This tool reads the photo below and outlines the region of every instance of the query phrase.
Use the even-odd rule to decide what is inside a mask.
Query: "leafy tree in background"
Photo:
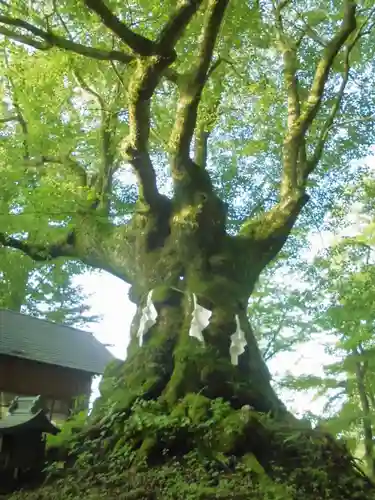
[[[247,304],[261,273],[284,250],[289,257],[299,250],[298,236],[311,221],[308,190],[315,201],[314,215],[318,220],[358,171],[350,162],[367,154],[373,138],[374,89],[370,77],[373,67],[373,9],[366,1],[330,2],[329,13],[325,2],[205,0],[117,2],[67,0],[32,4],[23,0],[1,5],[3,124],[1,166],[5,178],[4,197],[8,212],[21,215],[3,219],[0,242],[42,262],[63,256],[109,272],[132,285],[130,295],[137,306],[126,363],[109,368],[101,387],[101,398],[91,418],[102,428],[91,450],[93,463],[84,464],[85,451],[77,460],[90,476],[96,467],[108,465],[110,457],[123,457],[120,468],[144,460],[161,464],[197,449],[228,473],[250,453],[265,475],[305,498],[369,498],[369,483],[352,464],[349,454],[327,436],[302,428],[277,397],[247,317]],[[193,311],[193,293],[199,305],[213,313],[201,341],[188,335]],[[159,316],[140,347],[138,333],[143,311],[150,296]],[[238,327],[243,331],[247,346],[236,362],[230,356],[231,337]],[[203,479],[184,478],[195,499]],[[181,459],[178,470],[196,470]],[[256,479],[241,490],[257,489]],[[296,232],[284,247],[300,214]],[[215,475],[207,484],[211,494]]]
[[[33,261],[29,258],[21,254],[21,257],[18,252],[7,249],[1,248],[0,253],[1,257],[0,286],[0,307],[10,309],[16,311],[20,311],[25,301],[25,297],[27,293],[27,284],[30,273],[34,266]]]
[[[304,286],[304,277],[307,265],[305,259],[300,259],[298,264],[299,272],[293,272],[290,266],[281,265],[276,273],[273,265],[264,273],[258,283],[249,303],[249,316],[264,359],[268,361],[274,358],[280,353],[292,351],[301,344],[308,341],[314,328],[307,304],[309,305],[314,294],[314,287],[309,283],[308,287]]]
[[[318,283],[318,292],[306,307],[306,312],[312,316],[312,329],[321,334],[325,332],[326,349],[333,359],[330,363],[324,366],[324,376],[308,375],[300,377],[287,376],[282,382],[282,386],[297,390],[314,389],[317,396],[325,396],[326,402],[323,415],[314,416],[314,420],[340,437],[344,437],[354,452],[363,460],[366,471],[375,478],[374,421],[375,398],[374,357],[375,296],[374,239],[374,209],[373,196],[366,196],[364,204],[363,192],[372,190],[375,181],[366,178],[355,219],[355,225],[350,232],[357,231],[355,236],[342,236],[335,244],[316,259],[314,265],[306,275],[306,286]]]
[[[86,269],[81,263],[56,261],[52,263],[42,263],[36,264],[31,258],[10,249],[0,248],[0,307],[22,312],[40,318],[77,327],[85,327],[98,320],[98,316],[90,314],[90,307],[87,302],[88,296],[84,293],[82,288],[74,283],[74,278]]]

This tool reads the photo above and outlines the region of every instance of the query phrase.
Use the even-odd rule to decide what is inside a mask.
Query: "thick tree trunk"
[[[183,458],[195,452],[204,460],[213,461],[226,476],[231,476],[234,482],[230,488],[220,491],[219,482],[208,495],[195,498],[253,498],[250,492],[254,491],[255,498],[266,499],[276,484],[284,485],[275,498],[344,500],[371,498],[372,484],[356,467],[347,450],[330,436],[313,430],[290,415],[271,387],[270,377],[255,341],[244,308],[239,313],[241,328],[245,333],[247,345],[236,366],[232,364],[230,353],[231,336],[236,328],[233,306],[221,303],[218,307],[200,300],[200,304],[212,310],[209,326],[203,331],[203,342],[189,335],[193,308],[192,301],[181,280],[179,287],[156,287],[152,296],[158,315],[157,321],[145,335],[141,347],[137,335],[145,301],[141,301],[132,327],[131,341],[126,362],[112,365],[107,371],[101,385],[101,394],[93,413],[93,425],[89,431],[90,439],[106,441],[106,451],[102,457],[111,456],[112,450],[132,450],[131,460],[123,459],[127,467],[139,467],[139,474],[143,474],[141,464],[146,461],[156,475],[178,457],[179,467],[189,476],[188,467]],[[213,419],[213,406],[220,398],[229,404],[223,415]],[[164,498],[168,489],[148,495],[146,486],[135,498]],[[241,478],[236,474],[250,458],[251,464]],[[209,441],[200,429],[211,421]],[[163,416],[167,423],[161,427],[153,423]],[[239,481],[238,496],[228,496]],[[239,486],[244,477],[250,482],[245,489]],[[186,498],[175,493],[171,498]]]
[[[123,409],[128,408],[139,397],[147,399],[159,399],[171,407],[189,393],[198,393],[211,399],[222,398],[230,403],[233,408],[240,408],[246,404],[260,412],[269,413],[276,416],[286,415],[286,410],[271,387],[269,372],[262,358],[246,315],[246,310],[238,311],[239,320],[246,339],[245,352],[238,357],[238,367],[232,364],[230,355],[231,337],[236,331],[235,314],[230,304],[216,307],[200,299],[200,304],[213,312],[209,324],[203,331],[203,342],[189,335],[194,307],[192,295],[186,292],[162,286],[153,290],[152,299],[158,313],[157,323],[148,330],[144,337],[142,346],[139,345],[138,331],[144,303],[140,304],[133,323],[127,361],[115,370],[112,375],[109,371],[102,384],[102,396],[99,405],[113,399],[116,392],[107,379],[112,379],[117,387],[121,380],[121,395],[117,404]]]
[[[287,413],[271,387],[269,373],[261,355],[247,319],[247,309],[248,299],[262,270],[275,253],[275,242],[228,236],[225,231],[226,210],[221,201],[214,195],[195,194],[191,200],[186,188],[172,205],[167,201],[157,217],[138,215],[133,222],[133,229],[136,236],[133,270],[136,277],[130,295],[138,308],[132,327],[128,358],[122,369],[122,404],[125,409],[138,397],[159,398],[171,407],[188,393],[199,393],[212,399],[222,397],[236,409],[247,404],[259,411],[277,415]],[[200,340],[189,335],[195,303],[209,311],[211,316]],[[145,334],[143,345],[139,345],[138,331],[142,320],[142,311],[150,297],[157,312],[157,321]],[[238,359],[238,366],[231,363],[231,337],[240,327],[245,337],[245,349]],[[111,386],[102,391],[102,401],[112,397]]]
[[[246,315],[247,302],[261,271],[282,246],[291,223],[272,240],[254,227],[250,231],[253,236],[232,238],[225,233],[222,215],[214,198],[200,203],[184,203],[182,208],[166,206],[168,216],[156,218],[139,214],[134,218],[132,229],[127,229],[128,245],[132,252],[132,299],[138,306],[132,326],[127,361],[114,363],[108,367],[100,387],[101,396],[96,403],[87,426],[73,438],[75,463],[63,480],[61,488],[63,498],[96,497],[117,498],[120,491],[124,498],[142,499],[231,498],[239,500],[276,498],[314,500],[369,500],[374,490],[368,478],[356,468],[347,450],[328,435],[315,431],[289,414],[273,390],[267,368],[262,358]],[[201,335],[189,336],[195,306],[194,300],[212,314]],[[150,298],[157,313],[156,322],[144,333],[141,346],[139,333],[143,315]],[[232,337],[239,327],[245,337],[245,348],[237,360],[231,351]],[[47,486],[37,494],[39,500],[55,495],[55,486]],[[122,267],[118,241],[111,257],[114,267]],[[109,237],[105,242],[109,250],[112,244]]]
[[[175,202],[173,208],[166,202],[162,216],[136,215],[130,232],[133,257],[131,298],[137,305],[137,312],[132,325],[131,340],[126,361],[109,365],[100,387],[101,396],[95,405],[89,426],[78,439],[78,470],[92,479],[97,474],[105,476],[112,467],[121,467],[122,487],[126,479],[129,490],[136,488],[133,476],[123,471],[138,469],[137,476],[153,490],[152,497],[144,491],[137,498],[253,498],[268,498],[274,494],[259,489],[265,478],[275,484],[284,484],[286,489],[279,498],[322,500],[369,499],[372,486],[369,481],[355,466],[348,452],[328,435],[313,430],[293,417],[286,409],[273,390],[268,370],[262,358],[247,318],[248,299],[262,270],[281,248],[301,206],[290,209],[290,216],[281,216],[280,231],[273,231],[272,237],[267,237],[267,227],[251,226],[250,236],[233,238],[225,233],[225,215],[221,203],[213,196]],[[178,492],[172,493],[176,467],[188,483],[204,484],[205,476],[209,484],[215,481],[207,470],[194,480],[189,475],[207,461],[219,468],[229,481],[222,496]],[[189,335],[194,309],[194,297],[198,304],[212,313],[201,339]],[[143,336],[142,346],[139,336],[142,315],[150,297],[157,313],[156,321]],[[246,346],[237,363],[231,355],[232,336],[239,325],[244,334]],[[229,491],[239,487],[238,496],[231,497]],[[147,472],[141,467],[145,462],[154,472]],[[248,482],[246,488],[241,490],[238,481]],[[189,465],[192,454],[198,462],[193,466]],[[248,465],[249,454],[258,465]],[[87,462],[81,458],[91,456]]]
[[[93,490],[99,497],[116,498],[120,491],[124,499],[176,499],[195,498],[199,499],[230,498],[239,500],[254,499],[265,500],[270,498],[290,500],[370,500],[374,491],[371,481],[357,468],[345,447],[337,443],[330,435],[315,431],[289,414],[272,389],[268,373],[255,342],[244,310],[240,315],[241,326],[246,334],[247,346],[236,367],[230,362],[230,339],[235,327],[232,308],[222,306],[214,308],[210,323],[203,333],[204,342],[189,336],[192,307],[188,294],[168,287],[158,287],[152,297],[158,313],[157,323],[144,336],[143,345],[139,346],[138,332],[143,303],[139,305],[132,327],[132,337],[126,361],[109,366],[101,384],[101,396],[95,405],[90,424],[74,442],[78,460],[64,481],[64,493],[76,498]],[[53,487],[47,485],[40,499],[47,498]]]

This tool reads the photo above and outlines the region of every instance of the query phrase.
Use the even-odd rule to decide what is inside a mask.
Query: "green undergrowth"
[[[65,422],[61,428],[60,432],[56,435],[47,435],[47,449],[54,448],[64,448],[68,451],[74,441],[74,437],[76,433],[80,431],[84,426],[87,420],[87,411],[82,411],[77,413],[71,418]]]
[[[191,452],[182,459],[171,460],[159,467],[151,467],[141,466],[125,471],[118,467],[112,467],[111,471],[96,474],[95,480],[72,475],[69,479],[62,479],[33,492],[21,492],[13,495],[11,500],[39,500],[50,499],[63,500],[77,499],[98,500],[102,499],[137,500],[157,499],[174,500],[224,499],[243,500],[250,498],[256,500],[288,500],[294,498],[294,488],[272,481],[265,476],[261,479],[253,472],[251,464],[242,464],[237,466],[235,471],[227,471],[215,461],[205,460],[195,453]]]
[[[268,415],[257,413],[247,406],[235,411],[221,399],[210,400],[199,394],[189,394],[172,409],[156,401],[137,400],[129,414],[113,412],[94,425],[86,424],[80,432],[67,432],[59,445],[70,452],[65,463],[55,462],[49,465],[47,483],[33,492],[20,492],[13,495],[11,500],[84,499],[175,499],[194,500],[205,499],[298,500],[368,500],[375,499],[373,486],[357,467],[345,448],[328,435],[305,427],[277,422]]]

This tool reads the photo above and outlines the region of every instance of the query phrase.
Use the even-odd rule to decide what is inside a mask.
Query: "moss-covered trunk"
[[[53,483],[42,488],[35,500],[71,498],[110,499],[168,499],[307,500],[375,500],[373,484],[358,468],[346,448],[324,432],[314,430],[288,413],[271,388],[268,372],[261,359],[244,312],[239,314],[241,327],[246,334],[247,348],[239,357],[238,365],[231,364],[230,339],[235,327],[232,307],[214,306],[210,323],[203,333],[203,341],[189,336],[192,306],[188,293],[160,287],[152,295],[158,314],[157,321],[144,336],[142,347],[137,336],[142,308],[140,303],[132,329],[132,338],[126,362],[109,365],[101,385],[101,396],[87,425],[80,434],[73,436],[73,460],[58,487]]]
[[[345,447],[335,442],[329,435],[313,430],[290,415],[273,390],[269,373],[258,348],[247,317],[247,301],[266,257],[247,246],[249,242],[214,231],[202,235],[193,224],[182,232],[180,219],[167,231],[157,230],[152,240],[148,231],[143,232],[143,240],[138,239],[138,255],[134,260],[134,270],[141,276],[130,293],[137,305],[126,362],[115,362],[107,369],[100,387],[101,396],[96,403],[88,426],[76,440],[74,456],[78,459],[64,484],[76,489],[78,475],[89,490],[95,487],[101,496],[104,490],[122,491],[126,498],[196,498],[319,499],[334,500],[371,498],[372,484],[356,467]],[[196,306],[203,307],[210,316],[201,334],[190,335]],[[241,330],[244,337],[243,352],[234,349],[233,335]],[[154,321],[144,329],[145,311],[151,307]],[[162,234],[163,245],[157,244]]]
[[[138,309],[132,325],[127,361],[112,373],[107,373],[102,384],[102,397],[98,407],[113,399],[125,410],[138,398],[159,399],[171,407],[188,393],[197,393],[212,399],[221,397],[235,408],[249,405],[259,411],[285,415],[285,410],[272,389],[269,374],[258,348],[247,318],[248,299],[262,270],[275,253],[274,244],[245,237],[231,237],[225,231],[226,213],[223,203],[213,194],[196,193],[190,197],[186,188],[171,205],[166,199],[157,216],[139,212],[133,221],[133,271],[135,278],[130,294]],[[206,319],[204,324],[198,325],[200,314]],[[147,317],[153,314],[152,323]]]
[[[230,237],[225,230],[225,207],[214,195],[183,199],[183,193],[172,204],[165,200],[157,215],[139,212],[127,233],[127,252],[132,249],[132,268],[133,284],[130,295],[137,306],[126,361],[114,363],[108,367],[100,387],[101,395],[95,404],[88,426],[74,440],[75,464],[62,484],[77,490],[77,499],[83,488],[98,488],[100,498],[104,490],[120,488],[127,498],[232,498],[334,500],[370,498],[371,485],[354,465],[347,451],[329,436],[312,430],[289,414],[273,390],[269,373],[260,353],[247,317],[247,302],[261,271],[281,248],[301,205],[300,201],[286,207],[291,216],[283,216],[279,231],[268,237],[267,228],[254,224],[246,236]],[[121,254],[118,243],[111,247],[111,239],[106,239],[107,255],[121,264]],[[201,311],[205,325],[192,330]]]
[[[368,393],[366,386],[366,372],[367,366],[363,363],[357,361],[355,365],[356,379],[361,404],[362,416],[362,425],[365,448],[365,458],[367,466],[367,469],[372,478],[375,478],[375,458],[374,454],[373,431],[372,417]],[[360,352],[355,348],[352,353],[356,356],[360,355]]]
[[[247,318],[247,302],[261,271],[282,245],[291,224],[273,240],[254,236],[260,231],[253,231],[253,238],[231,237],[225,233],[222,206],[214,197],[172,206],[165,204],[164,216],[154,217],[139,212],[126,236],[133,253],[131,298],[137,305],[126,362],[115,362],[107,369],[100,387],[101,395],[85,428],[71,439],[73,448],[68,472],[60,482],[61,498],[112,498],[163,499],[210,498],[336,500],[371,498],[372,484],[355,466],[346,449],[324,433],[312,430],[289,414],[272,389],[270,377],[255,340]],[[38,493],[40,499],[56,493],[56,486],[47,486]],[[199,329],[195,320],[203,310],[204,323]],[[121,254],[117,245],[110,255],[113,261]],[[112,242],[107,238],[108,249]]]
[[[98,407],[110,401],[116,402],[119,408],[127,408],[139,397],[147,399],[159,399],[172,408],[181,398],[190,393],[198,393],[212,399],[220,397],[229,402],[235,409],[247,404],[259,411],[275,414],[286,412],[271,387],[269,373],[263,361],[246,316],[246,309],[236,311],[230,304],[216,306],[198,298],[198,307],[203,307],[212,312],[208,326],[203,330],[201,340],[188,333],[192,326],[195,296],[185,291],[181,291],[164,286],[160,286],[152,291],[152,300],[158,315],[155,323],[144,336],[140,347],[139,329],[145,303],[140,304],[132,326],[131,341],[126,362],[118,366],[109,368],[101,385],[101,399],[98,403]],[[236,318],[245,338],[244,352],[236,360],[235,349],[232,338],[238,328]]]

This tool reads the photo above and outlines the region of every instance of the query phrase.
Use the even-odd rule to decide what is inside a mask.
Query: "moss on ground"
[[[53,500],[88,499],[145,500],[149,499],[172,500],[222,499],[253,500],[375,500],[375,489],[369,479],[361,472],[344,446],[338,443],[327,433],[311,430],[308,426],[282,423],[265,414],[260,414],[247,407],[235,410],[221,399],[211,400],[200,394],[188,394],[171,409],[163,402],[137,400],[129,415],[114,411],[93,434],[87,425],[82,435],[72,434],[63,445],[69,448],[72,460],[63,472],[56,463],[49,466],[50,475],[45,485],[34,491],[14,493],[8,500]]]

